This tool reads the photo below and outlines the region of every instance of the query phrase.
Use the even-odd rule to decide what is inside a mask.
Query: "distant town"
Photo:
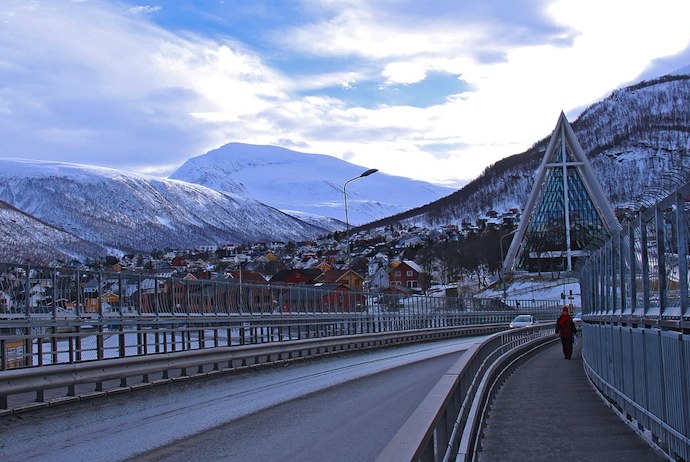
[[[397,224],[373,230],[350,232],[350,251],[346,231],[337,232],[315,240],[299,242],[260,242],[248,244],[207,244],[195,249],[165,249],[153,251],[149,254],[133,253],[120,256],[109,255],[100,260],[78,261],[53,261],[50,265],[118,272],[143,273],[164,277],[173,277],[202,280],[233,280],[255,284],[316,284],[341,285],[354,290],[381,291],[390,288],[405,292],[425,292],[433,285],[446,285],[469,280],[475,281],[476,289],[486,288],[499,269],[504,245],[509,245],[509,239],[500,239],[515,229],[520,219],[520,210],[514,208],[501,212],[492,210],[473,222],[445,225],[434,228]]]

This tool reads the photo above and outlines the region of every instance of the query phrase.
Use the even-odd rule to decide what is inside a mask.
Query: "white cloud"
[[[658,58],[683,52],[690,41],[686,18],[690,17],[690,2],[678,0],[639,2],[581,0],[469,2],[442,1],[421,5],[415,1],[310,0],[310,22],[274,30],[283,54],[294,52],[301,58],[340,60],[342,67],[292,76],[267,65],[268,59],[231,37],[205,37],[202,31],[180,35],[161,28],[150,19],[159,7],[144,5],[126,6],[105,1],[67,2],[5,0],[0,8],[0,156],[49,158],[166,173],[186,158],[229,141],[303,146],[305,151],[331,154],[391,173],[440,182],[467,180],[476,176],[490,163],[523,150],[550,132],[561,110],[569,111],[597,100],[615,88],[636,78]],[[459,76],[470,89],[442,103],[424,108],[370,104],[366,109],[322,93],[325,88],[353,88],[363,81],[412,87],[437,70]]]
[[[138,5],[140,6],[134,6],[129,9],[132,13],[137,14],[151,14],[159,11],[163,8],[159,6],[142,5]]]

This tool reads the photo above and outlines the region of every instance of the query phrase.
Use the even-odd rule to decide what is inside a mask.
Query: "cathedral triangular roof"
[[[517,269],[530,270],[530,260],[551,259],[551,266],[561,260],[563,270],[572,270],[574,258],[580,256],[585,246],[603,233],[608,235],[621,228],[617,218],[565,114],[562,111],[547,147],[521,220],[508,251],[503,266],[504,272],[509,273]]]

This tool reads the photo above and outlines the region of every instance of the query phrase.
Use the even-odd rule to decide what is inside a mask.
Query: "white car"
[[[535,323],[534,315],[525,314],[521,314],[514,318],[510,324],[510,328],[515,328],[531,326]]]

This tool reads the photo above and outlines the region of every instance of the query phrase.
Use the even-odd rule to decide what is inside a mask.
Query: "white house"
[[[368,263],[368,267],[367,274],[372,276],[376,273],[379,268],[388,266],[389,260],[387,256],[380,252],[375,255],[369,259]]]
[[[374,273],[371,277],[369,284],[369,289],[374,290],[379,290],[384,289],[390,286],[390,281],[388,272],[386,271],[384,267],[379,267]]]

